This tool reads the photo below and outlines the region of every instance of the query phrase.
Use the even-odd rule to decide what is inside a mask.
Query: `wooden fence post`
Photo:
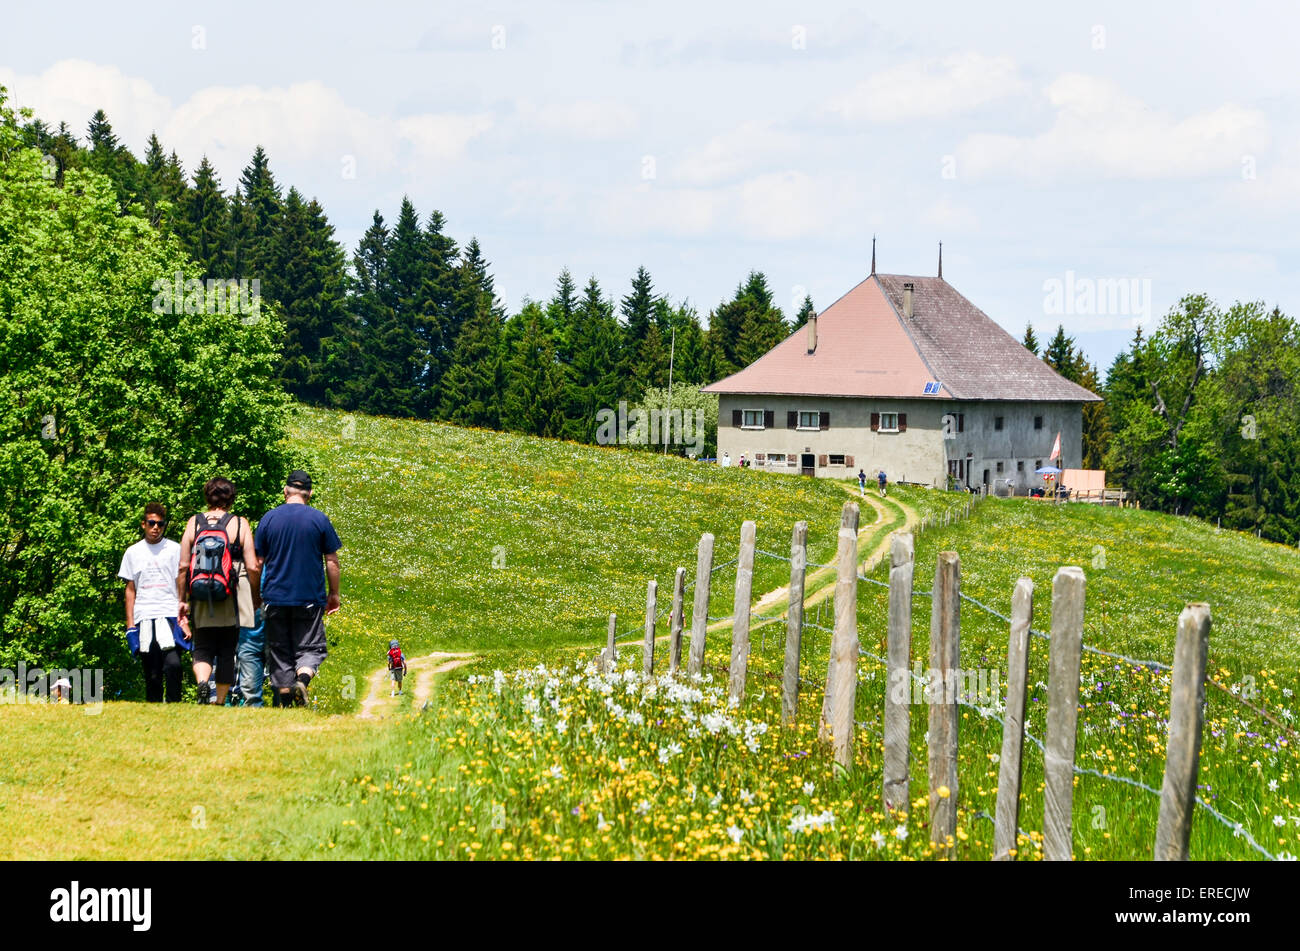
[[[994,861],[1005,861],[1014,859],[1013,851],[1017,850],[1025,708],[1027,700],[1027,680],[1034,587],[1032,580],[1022,576],[1017,582],[1013,592],[1007,664],[1008,671],[1003,740],[1000,758],[997,801],[995,810]]]
[[[1209,604],[1193,603],[1187,605],[1179,617],[1173,666],[1166,761],[1153,859],[1160,861],[1187,861],[1202,738],[1205,697],[1205,678],[1211,621]]]
[[[799,674],[803,617],[803,603],[807,556],[806,552],[807,532],[807,521],[799,521],[794,525],[791,543],[791,578],[789,588],[789,604],[787,616],[787,632],[783,673],[782,712],[783,722],[791,727],[796,721],[799,687]]]
[[[701,537],[697,551],[697,569],[694,593],[691,639],[688,663],[688,674],[693,675],[701,673],[704,659],[714,542],[714,536],[710,533],[704,533]]]
[[[670,650],[669,667],[670,673],[676,673],[680,667],[683,624],[683,609],[684,591],[686,568],[678,567],[675,573],[671,615],[670,622]]]
[[[887,686],[884,709],[883,800],[886,811],[910,809],[909,774],[910,752],[910,704],[912,692],[910,668],[912,608],[911,604],[914,574],[914,540],[911,533],[899,532],[892,536],[887,629]]]
[[[947,855],[952,855],[956,829],[958,786],[957,760],[959,712],[958,699],[961,686],[960,655],[960,557],[955,551],[939,552],[932,594],[930,653],[931,683],[927,690],[929,739],[928,752],[929,806],[932,842],[943,847]],[[937,689],[932,680],[938,677]]]
[[[852,765],[858,655],[857,612],[857,538],[860,506],[854,502],[845,502],[838,537],[837,578],[834,594],[835,621],[828,667],[828,692],[823,711],[822,738],[831,740],[834,760],[840,768],[849,769]]]
[[[1049,653],[1049,706],[1047,714],[1044,765],[1045,781],[1044,836],[1043,860],[1066,861],[1072,860],[1072,810],[1074,757],[1077,731],[1077,714],[1085,596],[1085,578],[1081,567],[1068,566],[1058,569],[1053,582],[1051,634]]]
[[[643,651],[643,675],[649,679],[653,674],[654,650],[657,602],[657,581],[652,579],[648,582],[646,602],[645,629],[645,637]]]
[[[754,521],[745,521],[742,525],[735,586],[731,658],[729,676],[729,699],[738,702],[743,699],[746,682],[749,647],[749,634],[753,569],[756,535],[756,526]]]
[[[610,613],[608,624],[607,647],[603,654],[603,672],[608,673],[613,670],[617,659],[615,640],[616,636],[616,613]]]

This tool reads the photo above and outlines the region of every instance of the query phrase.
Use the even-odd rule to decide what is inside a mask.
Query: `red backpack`
[[[232,513],[225,513],[215,525],[209,525],[203,515],[195,515],[196,532],[193,544],[190,568],[190,588],[192,601],[207,600],[211,614],[215,602],[226,600],[234,595],[235,575],[231,544],[226,532],[226,525],[232,517]]]

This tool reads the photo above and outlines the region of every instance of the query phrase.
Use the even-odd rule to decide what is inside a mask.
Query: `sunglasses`
[[[158,520],[154,519],[148,519],[145,523],[147,526],[152,527],[164,526],[166,524],[165,521]]]

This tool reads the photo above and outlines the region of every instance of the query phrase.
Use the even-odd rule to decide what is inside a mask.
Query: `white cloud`
[[[967,137],[956,150],[958,177],[1011,176],[1041,181],[1080,176],[1149,180],[1220,175],[1239,175],[1243,156],[1256,153],[1268,147],[1271,135],[1263,112],[1229,104],[1179,119],[1166,114],[1127,94],[1110,81],[1077,73],[1059,77],[1045,92],[1057,116],[1051,128],[1037,136],[978,134]]]
[[[993,101],[1025,92],[1028,88],[1015,63],[1009,57],[989,57],[973,51],[936,59],[910,62],[872,75],[849,92],[832,100],[827,109],[849,121],[891,121],[940,118],[967,111]]]
[[[352,156],[362,168],[385,170],[399,164],[427,169],[428,164],[459,160],[472,140],[493,126],[491,114],[421,114],[399,117],[372,114],[347,104],[337,90],[315,81],[272,87],[252,85],[206,87],[175,107],[144,79],[124,76],[119,70],[82,61],[63,61],[36,77],[0,73],[0,81],[11,87],[15,104],[32,106],[38,116],[53,124],[65,119],[75,129],[102,105],[120,140],[139,156],[149,133],[156,131],[165,148],[175,148],[191,173],[206,153],[229,190],[257,144],[266,148],[274,170],[286,163],[309,164],[337,176],[344,156]]]
[[[522,99],[517,104],[518,115],[529,124],[544,131],[589,140],[616,139],[633,131],[637,126],[637,114],[631,107],[616,101],[580,100],[564,103],[540,104],[530,99]]]
[[[71,131],[84,141],[89,120],[97,109],[104,109],[119,140],[138,154],[142,151],[150,132],[159,131],[172,108],[171,99],[157,92],[145,79],[126,76],[115,67],[98,65],[84,60],[65,60],[54,64],[39,75],[22,75],[0,67],[0,84],[9,88],[10,106],[32,108],[38,117],[56,128],[60,121],[66,121]]]
[[[944,197],[933,202],[920,213],[920,221],[935,228],[939,234],[951,234],[976,231],[979,226],[978,216],[969,207],[955,203],[950,198]]]
[[[589,218],[604,232],[630,236],[654,235],[685,238],[720,237],[781,241],[813,235],[833,224],[844,208],[831,184],[798,171],[783,171],[758,175],[728,186],[709,188],[675,188],[647,182],[633,187],[610,189],[593,198]]]
[[[691,185],[709,185],[736,178],[760,165],[791,156],[797,151],[800,143],[796,137],[779,130],[768,120],[750,120],[713,138],[701,147],[690,150],[670,171],[673,177]]]

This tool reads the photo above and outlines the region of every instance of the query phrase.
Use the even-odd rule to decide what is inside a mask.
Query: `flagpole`
[[[666,418],[664,422],[664,454],[666,457],[668,446],[668,430],[670,425],[671,415],[671,397],[675,351],[675,328],[673,326],[670,349],[670,370],[668,382],[668,405],[666,408]]]

